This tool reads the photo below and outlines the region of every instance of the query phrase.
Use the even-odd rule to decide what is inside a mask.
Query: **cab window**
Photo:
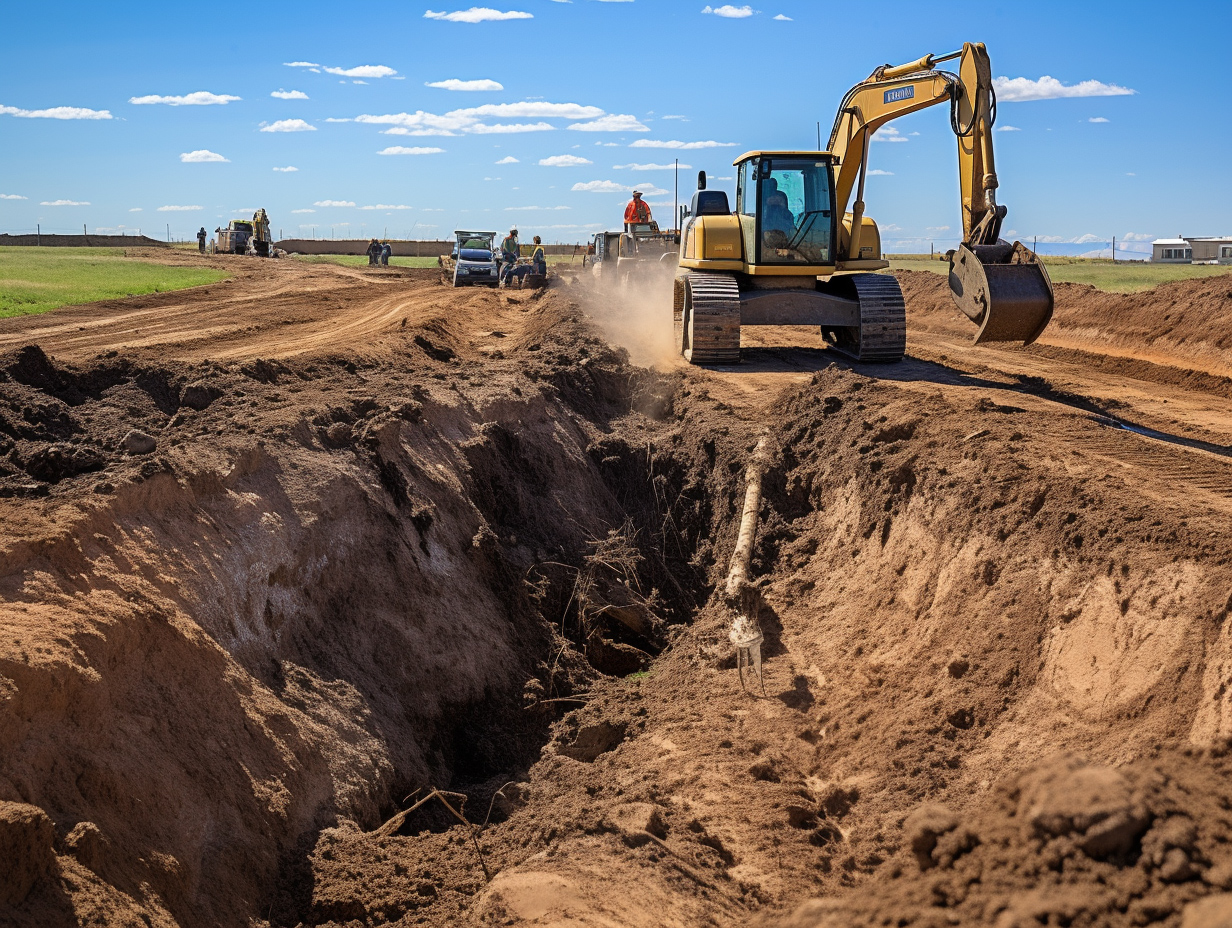
[[[833,230],[833,212],[831,170],[828,161],[763,157],[757,170],[758,202],[757,264],[831,264]]]

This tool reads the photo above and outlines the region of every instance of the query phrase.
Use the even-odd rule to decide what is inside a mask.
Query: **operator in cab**
[[[643,199],[641,191],[633,190],[632,199],[626,208],[623,221],[627,224],[651,223],[652,219],[650,207]]]

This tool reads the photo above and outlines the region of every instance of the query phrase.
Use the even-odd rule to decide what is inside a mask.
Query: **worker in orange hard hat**
[[[626,208],[624,219],[625,223],[648,223],[652,221],[650,206],[642,199],[642,193],[635,189],[632,194],[632,199]]]

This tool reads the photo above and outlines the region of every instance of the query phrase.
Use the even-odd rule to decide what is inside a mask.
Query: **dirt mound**
[[[615,923],[636,926],[735,923],[792,909],[802,893],[827,897],[798,916],[798,924],[987,923],[1008,911],[1110,926],[1170,915],[1220,887],[1232,825],[1224,806],[1222,744],[1232,732],[1223,688],[1232,564],[1218,537],[1221,516],[1137,500],[1113,477],[1087,478],[1078,459],[1054,453],[1046,415],[979,401],[913,396],[833,368],[777,402],[782,418],[766,425],[780,461],[769,474],[755,572],[762,580],[766,699],[741,692],[726,632],[732,613],[712,601],[644,676],[591,687],[587,704],[559,722],[541,761],[505,792],[508,802],[474,843],[457,830],[439,835],[419,820],[408,835],[375,839],[348,827],[325,832],[313,858],[317,922],[361,917],[380,924],[393,900],[413,903],[399,914],[432,923],[531,924]],[[738,467],[753,444],[752,428],[715,458],[713,539],[730,551],[738,514]],[[712,400],[686,386],[676,401],[678,436],[650,437],[666,445],[735,424]],[[1048,759],[1057,750],[1082,753],[1087,765]]]
[[[635,403],[663,412],[656,378],[641,375],[579,325],[574,307],[550,297],[505,306],[529,316],[508,327],[513,360],[495,359],[480,378],[462,362],[477,351],[454,320],[401,329],[380,363],[353,354],[157,366],[116,357],[67,366],[32,345],[0,358],[4,509],[0,677],[0,801],[29,803],[56,823],[57,878],[41,880],[13,915],[23,924],[52,924],[93,911],[143,912],[158,923],[234,924],[259,911],[295,922],[311,897],[302,871],[319,830],[343,818],[371,829],[417,786],[477,783],[532,762],[553,712],[525,712],[523,703],[566,698],[601,668],[629,654],[648,660],[664,643],[661,623],[690,608],[698,535],[689,512],[676,512],[673,551],[662,551],[655,493],[680,492],[683,468],[663,466],[650,484],[620,466],[641,460],[640,435],[623,441],[618,423]],[[134,430],[157,442],[150,454],[125,450]],[[587,596],[585,610],[567,606],[580,590]]]
[[[1053,319],[1038,344],[1134,358],[1153,363],[1174,365],[1223,377],[1232,377],[1232,275],[1167,283],[1141,293],[1108,293],[1087,285],[1067,283],[1054,284],[1056,303]],[[921,271],[895,271],[908,306],[909,328],[971,336],[972,326],[953,304],[945,276]]]
[[[994,365],[1027,355],[1039,373],[1059,346],[980,351],[986,375],[912,358],[892,368],[830,364],[831,353],[770,345],[739,371],[704,372],[660,360],[659,332],[639,332],[644,293],[622,317],[618,291],[456,292],[432,280],[267,262],[242,284],[0,323],[0,844],[31,849],[31,865],[0,880],[6,924],[245,924],[796,924],[1219,924],[1231,877],[1227,742],[1232,735],[1228,462],[1216,452],[1112,429]],[[748,454],[763,437],[771,450],[754,563],[765,681],[742,691],[728,634],[732,607],[712,592],[736,538]],[[903,275],[913,324],[966,334],[940,279]],[[665,372],[632,367],[586,316],[604,327]],[[1110,377],[1108,390],[1155,389]]]

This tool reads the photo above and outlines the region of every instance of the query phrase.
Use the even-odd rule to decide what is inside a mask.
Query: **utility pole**
[[[1112,238],[1112,260],[1115,265],[1116,262],[1116,241],[1115,234]]]
[[[822,151],[821,140],[820,123],[818,120],[817,125],[817,150]]]
[[[36,245],[41,246],[41,224],[36,224]]]

